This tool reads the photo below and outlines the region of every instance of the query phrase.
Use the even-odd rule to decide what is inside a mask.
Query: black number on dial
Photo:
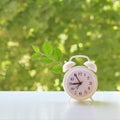
[[[87,94],[87,91],[85,89],[84,93]]]
[[[88,76],[87,79],[88,80],[91,78]]]
[[[74,93],[76,96],[77,92],[77,91],[75,91]]]
[[[74,90],[73,86],[72,88],[71,86],[71,90]]]
[[[82,76],[82,72],[78,72],[78,75],[81,76]]]
[[[86,73],[84,73],[84,76],[86,76]]]
[[[89,82],[89,85],[92,85],[92,82]]]
[[[79,92],[79,95],[82,95],[82,92]]]
[[[90,86],[88,86],[88,90],[90,90]]]
[[[74,77],[73,77],[69,79],[72,81],[74,81]]]

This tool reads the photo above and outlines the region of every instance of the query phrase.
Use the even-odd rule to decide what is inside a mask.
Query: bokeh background
[[[31,57],[34,52],[31,45],[36,45],[41,49],[42,44],[47,41],[52,45],[58,47],[62,52],[62,61],[69,59],[70,56],[77,54],[84,54],[89,56],[92,60],[96,61],[98,68],[97,77],[98,75],[99,85],[98,90],[116,90],[120,91],[120,0],[0,0],[0,90],[40,90],[42,91],[63,90],[62,84],[62,79],[64,74],[56,74],[50,70],[54,64],[44,64],[38,59],[32,60]]]

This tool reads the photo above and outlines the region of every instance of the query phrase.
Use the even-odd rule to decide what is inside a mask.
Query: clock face
[[[65,91],[72,97],[78,100],[85,99],[86,99],[92,96],[96,90],[97,88],[98,83],[97,80],[96,75],[91,71],[85,67],[83,66],[77,66],[71,69],[65,74],[63,82]]]

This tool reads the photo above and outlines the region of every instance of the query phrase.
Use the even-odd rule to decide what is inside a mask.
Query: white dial
[[[97,78],[95,74],[90,70],[87,68],[83,66],[77,66],[72,68],[67,72],[66,73],[63,80],[63,85],[65,90],[69,95],[70,96],[75,99],[79,100],[88,99],[86,98],[91,98],[95,91],[96,91],[98,84]]]

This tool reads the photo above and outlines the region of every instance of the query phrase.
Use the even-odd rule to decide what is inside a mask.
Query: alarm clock
[[[98,82],[97,77],[95,74],[96,71],[97,73],[97,67],[95,63],[90,60],[88,56],[82,55],[75,55],[70,58],[68,62],[65,62],[64,66],[63,64],[63,72],[65,72],[65,74],[63,80],[63,87],[67,94],[71,97],[79,101],[80,100],[84,100],[89,98],[93,101],[92,96],[96,91],[98,86]],[[88,60],[81,66],[77,66],[75,62],[74,62],[71,60],[75,58],[84,58]]]

